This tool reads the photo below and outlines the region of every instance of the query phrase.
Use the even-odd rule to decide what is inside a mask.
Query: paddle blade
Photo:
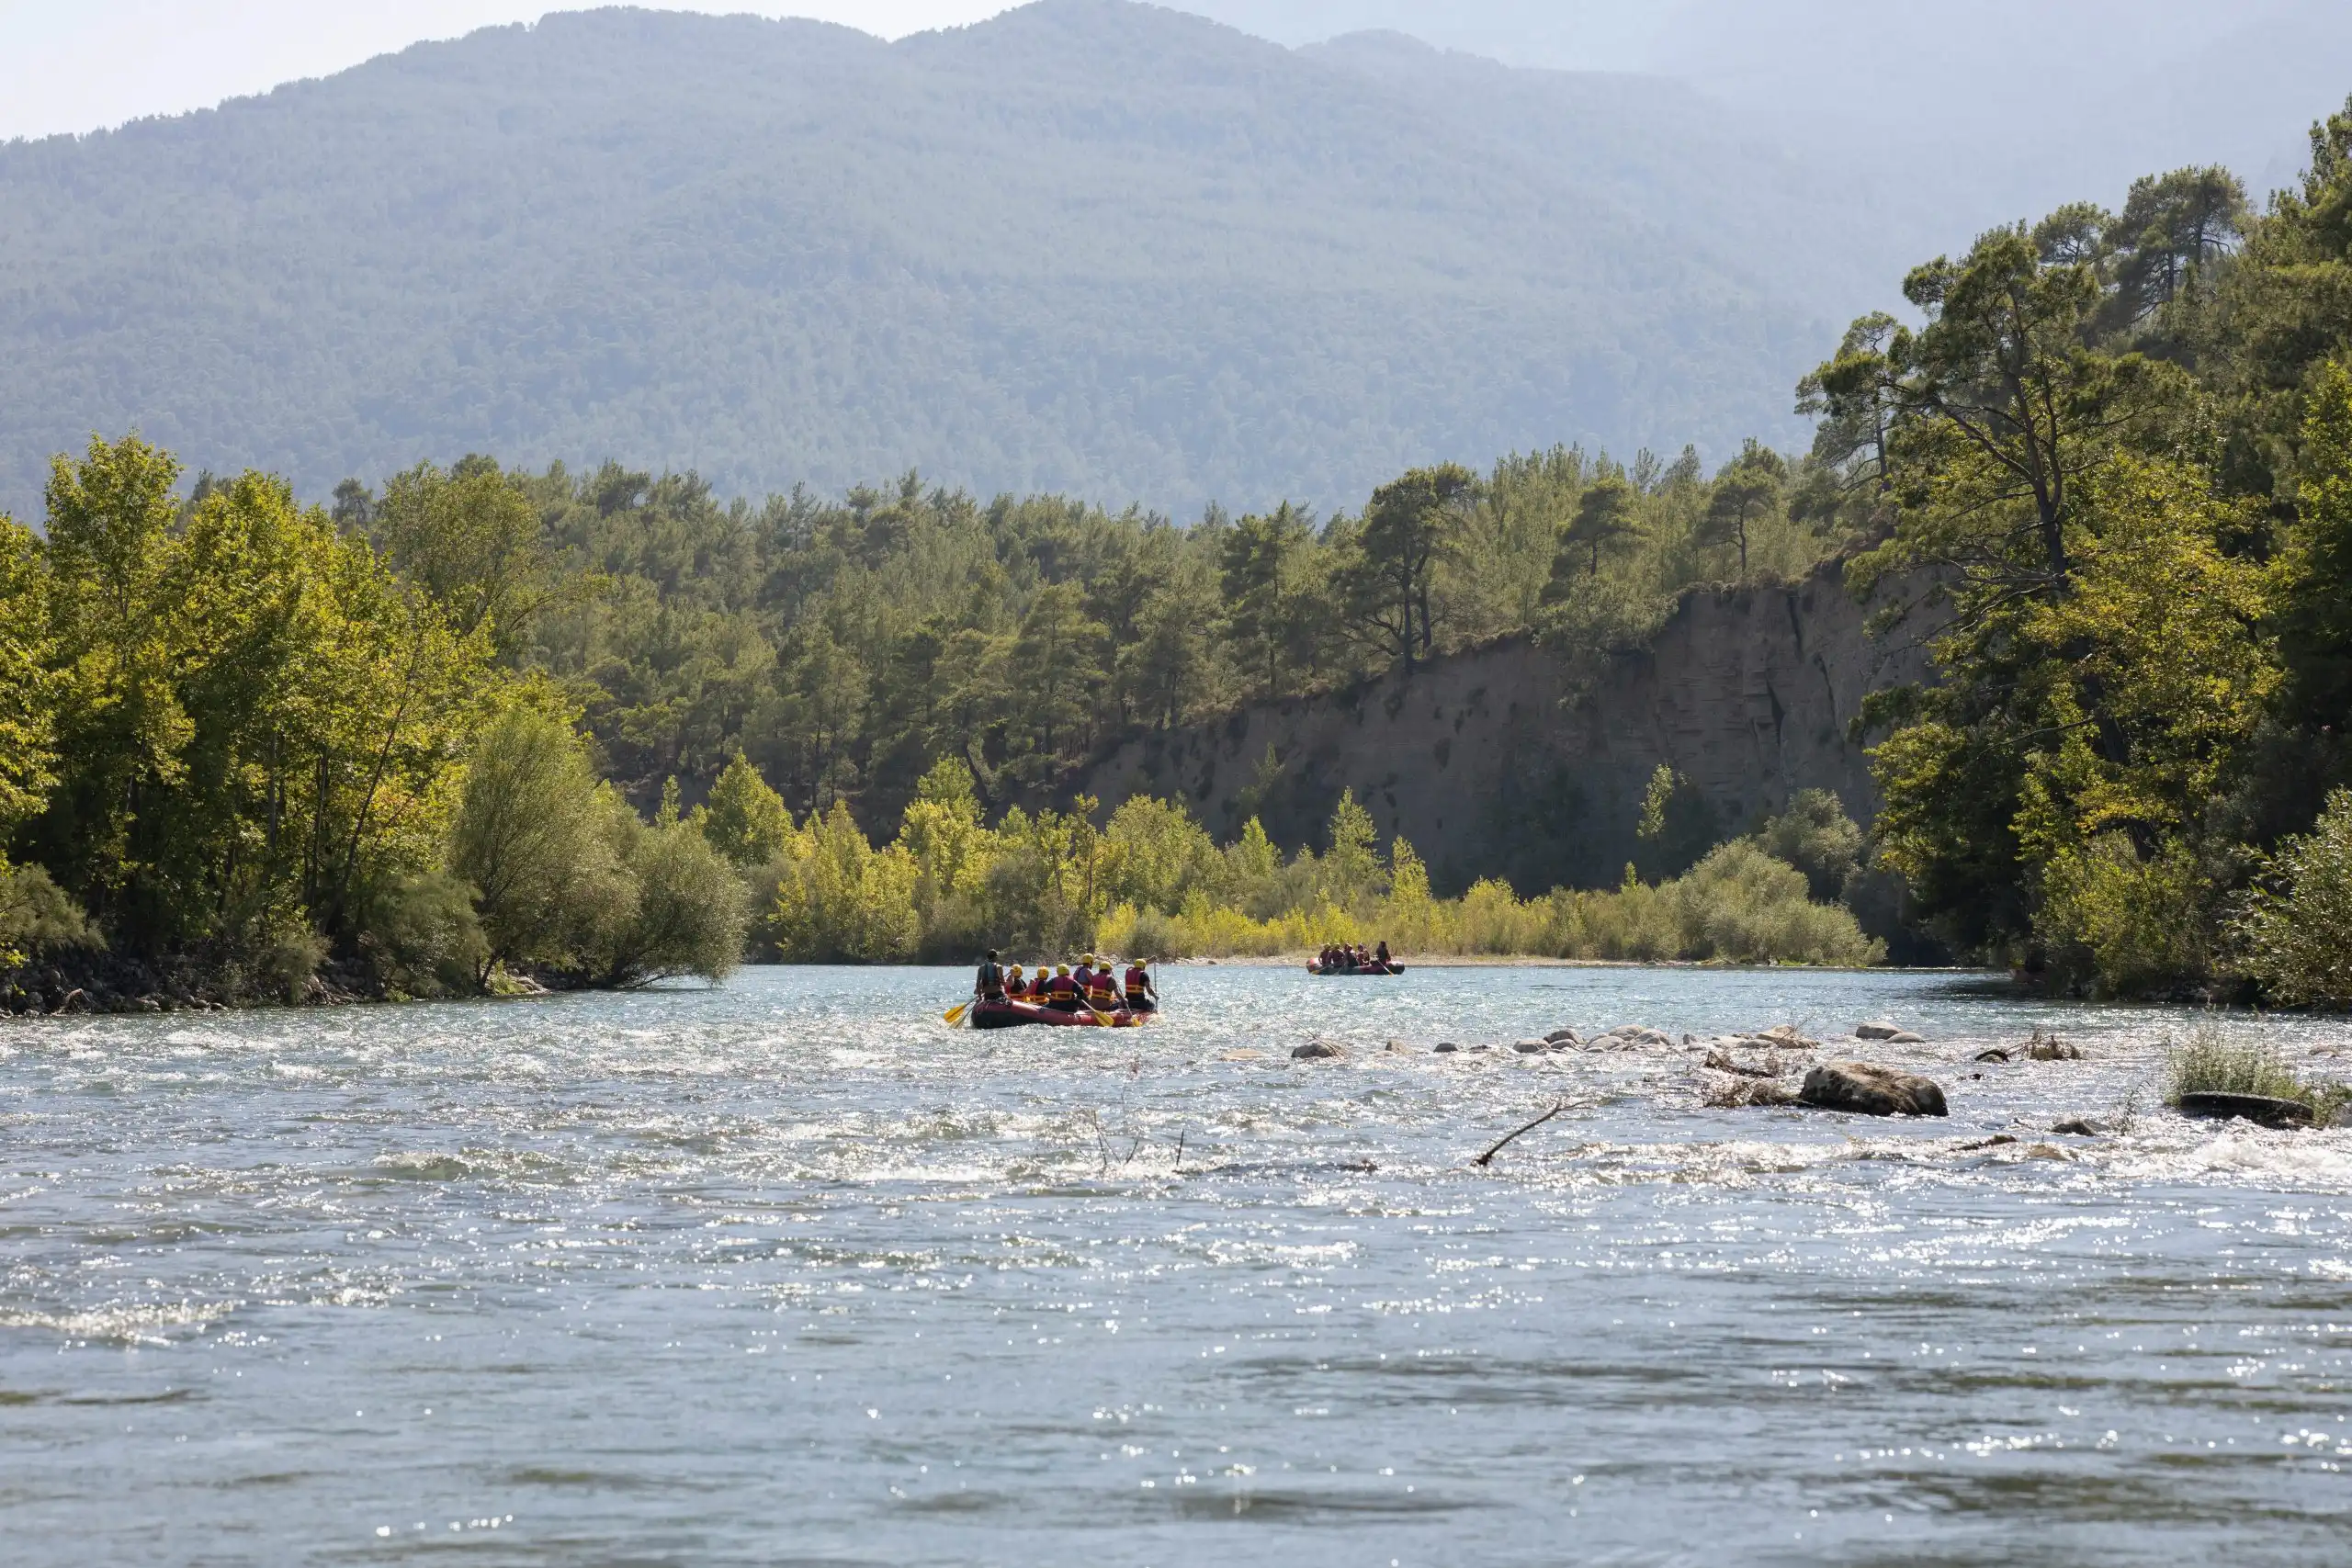
[[[944,1021],[950,1027],[959,1025],[971,1006],[968,1002],[952,1010],[944,1016]]]

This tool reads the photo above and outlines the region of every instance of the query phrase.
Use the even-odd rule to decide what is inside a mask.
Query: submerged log
[[[2203,1119],[2243,1119],[2268,1128],[2308,1127],[2314,1122],[2312,1108],[2303,1102],[2262,1096],[2216,1092],[2197,1092],[2181,1095],[2177,1108],[2186,1116]]]

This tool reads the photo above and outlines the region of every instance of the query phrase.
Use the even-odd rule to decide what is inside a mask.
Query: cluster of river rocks
[[[1567,1053],[1696,1055],[1704,1102],[1717,1107],[1798,1105],[1875,1115],[1947,1116],[1944,1090],[1934,1080],[1912,1072],[1860,1060],[1820,1060],[1825,1044],[1787,1023],[1750,1033],[1702,1038],[1627,1023],[1588,1036],[1567,1027],[1499,1047],[1442,1041],[1433,1049],[1442,1055],[1495,1051],[1532,1055]],[[1895,1045],[1926,1044],[1923,1037],[1886,1022],[1866,1022],[1853,1032],[1857,1042]],[[1297,1059],[1330,1059],[1345,1055],[1342,1046],[1317,1041],[1291,1053]],[[2065,1055],[2080,1055],[2072,1046],[2064,1046]],[[1392,1043],[1391,1052],[1408,1049]]]

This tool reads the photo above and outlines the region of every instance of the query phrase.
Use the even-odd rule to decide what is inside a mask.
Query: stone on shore
[[[1894,1023],[1883,1021],[1863,1022],[1855,1029],[1854,1037],[1860,1040],[1883,1042],[1894,1043],[1925,1043],[1922,1037]]]
[[[1924,1077],[1871,1064],[1856,1062],[1836,1062],[1815,1066],[1807,1075],[1799,1099],[1809,1107],[1882,1116],[1903,1115],[1947,1116],[1949,1111],[1940,1086]]]
[[[1548,1054],[1552,1047],[1546,1040],[1530,1038],[1517,1041],[1513,1044],[1512,1049],[1519,1054],[1525,1055]]]
[[[1557,1047],[1573,1047],[1581,1043],[1581,1038],[1576,1029],[1564,1027],[1552,1032],[1544,1038],[1548,1044]]]

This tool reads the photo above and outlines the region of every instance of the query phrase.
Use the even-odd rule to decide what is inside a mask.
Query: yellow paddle
[[[952,1010],[944,1015],[944,1021],[949,1027],[958,1026],[972,1005],[969,1001]]]

